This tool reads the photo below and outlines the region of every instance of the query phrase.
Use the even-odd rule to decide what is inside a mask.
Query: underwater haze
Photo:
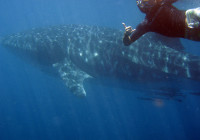
[[[200,140],[200,82],[189,80],[185,80],[180,83],[174,82],[173,83],[167,82],[169,89],[164,87],[155,91],[139,90],[144,88],[142,84],[135,85],[125,81],[114,81],[108,84],[107,79],[101,83],[88,80],[84,81],[84,86],[87,92],[87,96],[82,98],[73,95],[69,89],[65,86],[64,82],[53,74],[47,74],[45,70],[29,63],[0,46],[0,140],[95,140],[175,140]],[[143,20],[145,15],[141,13],[137,7],[135,0],[102,0],[100,1],[88,0],[8,0],[0,0],[0,38],[4,36],[35,28],[72,24],[91,25],[100,26],[123,30],[122,22],[135,27]],[[200,56],[200,43],[188,40],[180,39],[185,49],[184,51],[194,55]],[[181,0],[174,5],[182,9],[195,8],[200,6],[200,0],[197,0],[190,3],[190,0]],[[161,96],[152,98],[148,95],[156,94]],[[163,96],[163,92],[168,94]],[[138,88],[133,89],[133,86]]]

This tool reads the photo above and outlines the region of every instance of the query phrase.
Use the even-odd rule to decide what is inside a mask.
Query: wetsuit
[[[148,32],[154,32],[170,37],[184,37],[185,35],[186,22],[185,21],[186,17],[185,12],[187,11],[183,10],[179,10],[171,4],[177,0],[172,0],[169,2],[170,1],[163,3],[165,4],[158,4],[153,7],[149,13],[147,13],[145,18],[143,22],[138,25],[136,29],[129,38],[129,36],[127,35],[125,35],[123,41],[126,46],[130,45],[131,43],[135,41],[139,38],[144,34]]]

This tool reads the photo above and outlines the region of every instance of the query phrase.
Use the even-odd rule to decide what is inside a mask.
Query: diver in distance
[[[126,27],[125,23],[121,23],[124,25],[125,31],[123,39],[124,45],[128,46],[129,45],[133,42],[140,38],[143,35],[148,32],[153,32],[161,34],[170,37],[177,37],[184,38],[196,41],[200,41],[200,7],[198,8],[186,10],[180,10],[173,6],[172,4],[179,0],[137,0],[137,6],[139,7],[140,11],[146,14],[146,16],[143,22],[142,22],[134,29],[133,30],[131,26]]]

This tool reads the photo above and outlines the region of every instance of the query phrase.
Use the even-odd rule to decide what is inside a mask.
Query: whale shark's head
[[[39,29],[34,29],[28,32],[24,32],[15,34],[1,38],[0,43],[1,45],[14,52],[23,57],[30,58],[34,60],[43,64],[52,64],[63,60],[66,54],[65,41],[58,40],[56,39],[56,35],[51,35],[47,33],[49,33],[48,30],[42,32],[41,33]]]

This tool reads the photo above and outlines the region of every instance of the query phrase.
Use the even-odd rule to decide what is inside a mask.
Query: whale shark
[[[44,66],[55,71],[64,82],[67,88],[74,94],[78,96],[86,96],[86,91],[83,84],[85,80],[91,78],[96,80],[106,78],[125,80],[129,82],[157,82],[164,81],[171,78],[172,79],[180,78],[189,79],[196,81],[200,81],[200,57],[184,52],[183,47],[178,39],[167,38],[159,36],[153,33],[149,33],[144,35],[139,39],[128,47],[123,45],[122,39],[123,37],[123,31],[107,27],[69,24],[71,25],[64,25],[36,28],[6,36],[1,39],[1,45],[24,59],[29,59],[40,66]]]

